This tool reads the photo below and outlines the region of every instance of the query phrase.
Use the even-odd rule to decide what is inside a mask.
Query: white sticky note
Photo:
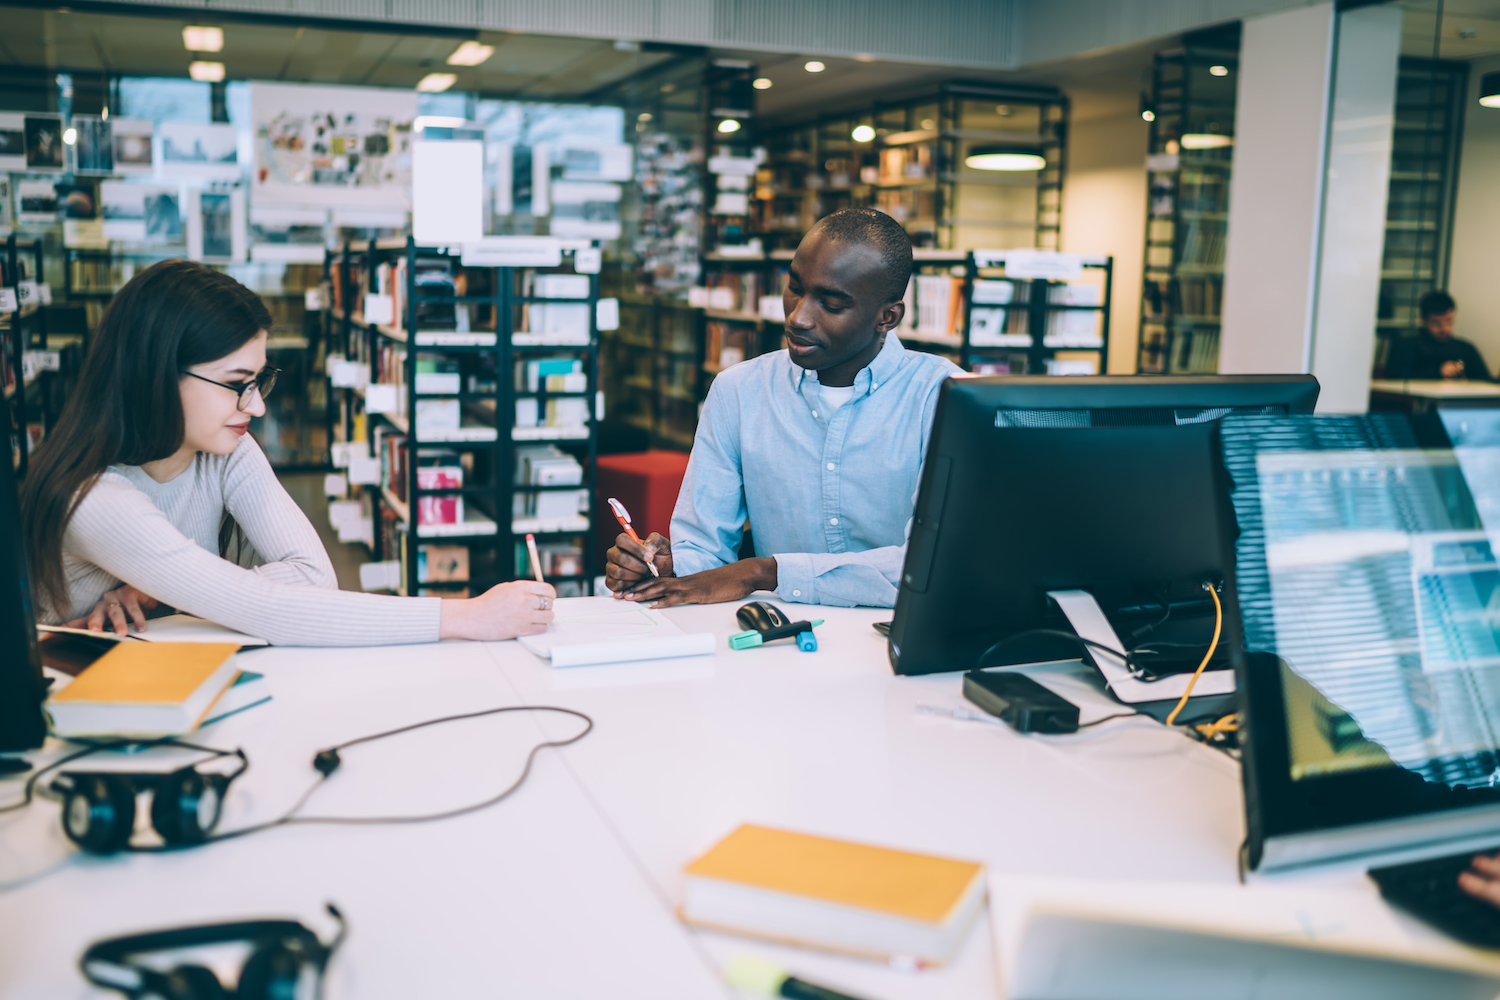
[[[599,331],[619,329],[620,321],[619,304],[618,299],[612,298],[599,299],[596,305],[596,324]]]
[[[479,241],[483,235],[483,143],[476,141],[414,142],[412,167],[413,201],[413,236],[418,244],[429,246],[455,246]]]

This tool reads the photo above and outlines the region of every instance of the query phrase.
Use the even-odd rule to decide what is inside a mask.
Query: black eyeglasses
[[[282,370],[275,367],[266,367],[251,380],[243,382],[231,383],[218,382],[188,371],[181,373],[236,392],[238,396],[237,408],[243,412],[250,404],[253,394],[256,390],[263,400],[270,395]]]

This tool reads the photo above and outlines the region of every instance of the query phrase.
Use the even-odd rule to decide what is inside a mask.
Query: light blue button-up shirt
[[[853,398],[830,414],[820,400],[818,374],[794,365],[785,349],[735,365],[716,376],[706,402],[670,528],[674,571],[681,576],[736,562],[746,519],[751,523],[757,555],[776,558],[779,596],[790,602],[844,606],[893,607],[922,466],[941,382],[961,370],[942,357],[907,350],[891,334],[875,359],[855,376]]]

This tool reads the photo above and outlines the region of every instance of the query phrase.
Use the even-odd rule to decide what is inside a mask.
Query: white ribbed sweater
[[[76,507],[64,537],[64,565],[70,601],[66,614],[49,613],[49,621],[60,622],[88,615],[102,594],[125,582],[171,606],[280,645],[345,646],[431,642],[439,638],[440,599],[398,597],[338,591],[333,568],[313,526],[282,487],[257,443],[248,434],[227,457],[199,453],[188,469],[168,483],[158,483],[138,466],[112,465]],[[225,511],[232,515],[255,551],[247,570],[218,556],[218,533]]]

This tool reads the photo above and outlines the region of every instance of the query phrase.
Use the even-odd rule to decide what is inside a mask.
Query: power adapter
[[[972,671],[965,674],[963,682],[963,696],[988,714],[996,716],[1021,733],[1067,734],[1079,729],[1079,710],[1077,706],[1024,674],[1008,671],[998,672]]]

